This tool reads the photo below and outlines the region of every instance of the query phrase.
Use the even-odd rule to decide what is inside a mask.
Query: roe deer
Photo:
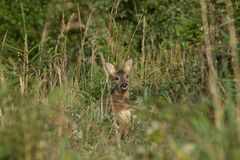
[[[130,101],[129,96],[129,89],[130,83],[129,78],[129,74],[133,64],[133,61],[134,60],[130,59],[125,62],[123,69],[118,70],[110,63],[105,63],[105,68],[108,74],[110,74],[113,79],[115,83],[115,87],[113,91],[104,99],[102,108],[104,113],[110,113],[114,121],[114,122],[116,129],[116,133],[118,142],[118,146],[120,147],[120,143],[119,142],[121,137],[124,136],[128,135],[132,127],[132,113],[131,113],[134,109],[135,108],[132,102]]]

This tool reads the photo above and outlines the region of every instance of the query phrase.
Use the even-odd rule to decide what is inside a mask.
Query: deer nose
[[[127,89],[128,85],[127,83],[122,83],[121,85],[121,89]]]

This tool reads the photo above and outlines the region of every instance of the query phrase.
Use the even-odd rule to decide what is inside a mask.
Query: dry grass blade
[[[227,14],[226,18],[228,23],[228,27],[230,40],[229,42],[231,51],[232,60],[231,60],[233,68],[234,74],[235,85],[236,95],[236,104],[235,108],[236,114],[236,123],[238,127],[238,140],[240,144],[240,74],[239,63],[239,59],[237,45],[238,43],[236,29],[234,23],[235,23],[233,9],[233,5],[231,0],[227,0],[225,1]]]
[[[201,0],[201,6],[202,18],[204,34],[204,37],[206,49],[206,54],[209,70],[209,75],[208,83],[211,95],[213,99],[213,103],[215,110],[214,112],[215,116],[215,121],[216,127],[220,130],[224,129],[223,128],[223,115],[224,111],[223,110],[223,106],[221,102],[220,97],[219,91],[217,83],[218,83],[217,75],[216,71],[214,67],[214,61],[212,55],[212,48],[210,40],[209,27],[207,15],[208,15],[207,8],[207,4],[206,0]]]

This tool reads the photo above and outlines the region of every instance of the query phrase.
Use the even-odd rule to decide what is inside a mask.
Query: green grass
[[[237,96],[234,75],[227,59],[221,58],[222,63],[215,66],[219,76],[217,80],[217,88],[220,100],[224,108],[222,129],[216,128],[216,107],[213,100],[214,96],[210,92],[208,66],[204,56],[202,31],[195,27],[201,19],[185,21],[185,16],[174,20],[180,20],[176,32],[184,32],[189,29],[181,38],[163,40],[156,44],[158,30],[154,30],[150,24],[154,19],[150,13],[137,17],[133,24],[127,23],[120,23],[127,14],[121,7],[122,20],[112,12],[101,18],[93,13],[85,14],[89,8],[83,11],[84,17],[79,17],[77,5],[63,12],[57,10],[58,14],[57,20],[53,22],[51,17],[46,18],[46,28],[39,32],[42,38],[32,40],[32,34],[27,30],[31,27],[24,2],[21,6],[22,27],[16,26],[21,32],[22,37],[13,43],[12,33],[7,32],[8,28],[1,39],[0,54],[0,159],[7,159],[11,160],[20,159],[28,160],[33,159],[61,159],[65,160],[86,159],[140,159],[149,160],[171,159],[190,160],[207,159],[211,160],[240,159],[240,144],[238,138],[238,127],[236,118]],[[97,112],[99,101],[114,87],[104,71],[103,66],[104,62],[110,62],[120,67],[128,57],[133,58],[134,64],[131,76],[130,98],[136,105],[136,111],[133,122],[134,128],[130,135],[121,141],[121,150],[117,146],[114,125],[105,118],[101,118]],[[213,40],[214,53],[222,53],[231,55],[230,51],[223,48]],[[229,49],[228,44],[229,35],[224,33],[220,42]],[[227,29],[216,25],[222,35]],[[73,27],[80,18],[82,18],[80,27]],[[51,1],[49,12],[54,12],[50,8],[56,4]],[[196,33],[197,37],[191,37],[192,32]],[[40,20],[47,15],[41,14]],[[169,5],[164,3],[161,9]],[[166,15],[171,14],[165,9]],[[165,33],[162,26],[161,33]],[[57,24],[54,30],[52,26]],[[76,15],[75,20],[72,12]],[[171,10],[171,13],[178,14]],[[236,28],[240,28],[237,23]],[[173,26],[169,30],[174,30]],[[214,60],[218,58],[213,56]],[[149,5],[153,3],[149,1]],[[189,38],[192,42],[188,42]]]

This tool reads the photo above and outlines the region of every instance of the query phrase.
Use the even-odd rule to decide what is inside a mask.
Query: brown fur
[[[106,114],[106,112],[110,114],[111,114],[115,124],[116,124],[117,131],[120,137],[128,135],[131,130],[132,126],[132,111],[134,110],[134,106],[129,97],[129,88],[130,82],[128,76],[132,66],[132,61],[130,58],[125,64],[123,68],[124,69],[118,70],[120,71],[115,70],[114,66],[109,63],[106,65],[106,69],[108,73],[112,76],[116,86],[112,93],[105,98],[104,100],[103,109]],[[127,85],[127,87],[123,89],[123,85]]]
[[[132,102],[130,101],[129,97],[129,93],[127,92],[123,94],[116,91],[112,91],[114,92],[112,94],[107,96],[104,101],[104,111],[112,115],[117,124],[121,135],[128,135],[129,131],[130,133],[132,123],[132,119],[129,120],[122,118],[121,113],[127,111],[129,111],[131,114],[133,110],[134,110],[134,106]],[[131,116],[133,115],[129,115]],[[131,118],[133,117],[129,117]]]

